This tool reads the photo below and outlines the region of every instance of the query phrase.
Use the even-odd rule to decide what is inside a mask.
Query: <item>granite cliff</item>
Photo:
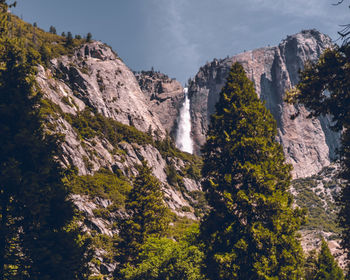
[[[156,115],[160,121],[163,127],[170,135],[174,136],[176,130],[177,124],[177,119],[179,115],[179,108],[180,108],[184,98],[184,89],[181,84],[181,83],[174,79],[169,78],[167,75],[153,71],[142,71],[135,74],[135,76],[139,84],[142,91],[146,96],[152,113]]]
[[[278,128],[278,139],[283,146],[287,159],[294,167],[293,174],[295,178],[306,177],[318,172],[324,167],[329,165],[331,161],[335,159],[336,155],[335,151],[339,144],[339,135],[329,129],[330,118],[326,117],[315,120],[307,118],[308,112],[304,108],[300,108],[301,115],[292,121],[290,117],[297,111],[294,106],[286,104],[283,100],[285,92],[298,82],[298,71],[302,69],[306,61],[315,61],[325,49],[332,46],[331,39],[327,36],[315,30],[308,30],[288,37],[275,47],[267,47],[245,52],[232,57],[219,60],[215,59],[203,66],[192,80],[189,86],[189,94],[191,101],[192,131],[196,153],[200,154],[200,146],[204,144],[211,114],[215,112],[215,105],[218,100],[220,91],[225,82],[226,78],[231,66],[235,62],[240,62],[246,70],[248,76],[253,82],[258,95],[276,119]]]
[[[174,130],[178,112],[183,96],[183,89],[180,83],[159,73],[135,75],[110,48],[99,42],[86,43],[74,51],[73,55],[62,56],[51,60],[47,67],[38,66],[37,83],[43,94],[42,111],[48,133],[60,134],[62,138],[60,161],[65,168],[73,168],[77,174],[76,180],[82,184],[82,188],[73,187],[71,196],[81,214],[81,221],[85,228],[98,244],[95,249],[96,255],[93,266],[96,274],[104,274],[110,280],[115,266],[108,247],[114,235],[118,233],[118,222],[125,213],[123,209],[123,190],[132,184],[132,177],[137,174],[136,166],[145,160],[152,169],[153,174],[160,182],[165,195],[165,202],[178,218],[196,220],[202,211],[199,201],[203,199],[199,181],[198,171],[193,168],[201,163],[198,158],[181,152],[172,145],[167,135]]]

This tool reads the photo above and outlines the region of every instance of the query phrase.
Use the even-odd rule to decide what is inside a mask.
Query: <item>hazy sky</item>
[[[347,2],[340,6],[332,6],[338,0],[155,0],[17,0],[18,6],[12,11],[30,23],[36,22],[38,26],[46,30],[52,25],[56,27],[58,33],[70,31],[74,34],[84,35],[90,31],[94,38],[111,45],[128,66],[134,70],[147,70],[152,67],[184,83],[189,78],[194,76],[200,66],[214,58],[222,58],[248,50],[269,45],[276,45],[287,36],[305,29],[315,28],[322,32],[331,36],[334,40],[338,38],[337,33],[340,29],[339,25],[350,23],[350,11]]]

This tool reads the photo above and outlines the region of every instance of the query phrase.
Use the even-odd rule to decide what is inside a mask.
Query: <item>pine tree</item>
[[[309,252],[305,260],[304,267],[304,279],[307,280],[314,280],[317,270],[317,253],[315,249]]]
[[[276,123],[271,114],[259,100],[254,90],[252,82],[247,78],[243,68],[239,63],[235,63],[232,67],[226,83],[221,92],[219,101],[216,106],[216,113],[212,115],[206,143],[202,151],[204,163],[202,170],[204,178],[203,189],[206,193],[208,202],[211,207],[211,211],[204,219],[201,225],[201,238],[205,245],[205,273],[209,279],[281,279],[300,279],[302,272],[302,250],[300,244],[296,238],[296,233],[304,219],[304,214],[301,210],[292,208],[292,198],[288,191],[291,177],[290,172],[291,167],[285,163],[285,159],[281,145],[276,142]]]
[[[316,276],[312,279],[315,280],[343,280],[344,276],[342,270],[339,266],[337,262],[332,255],[326,241],[322,238],[321,250],[318,256],[317,265],[317,271]]]
[[[139,174],[134,181],[133,188],[128,196],[125,207],[127,212],[130,216],[121,224],[119,236],[121,240],[118,244],[117,248],[119,255],[117,259],[121,264],[122,267],[128,263],[131,264],[137,263],[137,257],[140,252],[142,246],[148,237],[161,237],[165,234],[168,227],[169,221],[168,209],[163,202],[163,193],[162,193],[159,181],[151,174],[151,170],[144,161],[143,165],[138,167]]]
[[[336,131],[341,131],[341,147],[339,152],[340,158],[341,169],[339,174],[343,181],[340,197],[338,202],[340,207],[338,218],[339,225],[342,229],[342,240],[341,244],[347,256],[347,260],[350,261],[350,112],[349,108],[350,100],[350,78],[349,80],[350,70],[349,66],[350,58],[350,44],[348,43],[341,47],[337,47],[325,51],[321,56],[317,63],[308,63],[300,74],[300,81],[296,87],[288,92],[286,100],[291,103],[296,103],[303,104],[310,112],[309,117],[317,117],[321,115],[325,115],[332,116],[333,124],[332,128]],[[349,270],[350,268],[350,262],[348,262]]]
[[[89,31],[89,33],[87,33],[86,40],[87,44],[88,43],[92,41],[92,35]]]
[[[71,32],[68,32],[67,35],[66,40],[66,44],[67,46],[71,46],[73,43],[73,37]]]
[[[50,33],[55,34],[57,33],[56,28],[54,26],[50,26],[49,31]]]
[[[58,150],[57,137],[45,135],[40,117],[39,106],[41,94],[35,90],[35,77],[39,56],[37,52],[25,47],[20,40],[9,38],[7,22],[8,18],[6,2],[2,1],[0,5],[0,127],[1,134],[0,141],[0,280],[9,279],[32,279],[36,280],[73,279],[86,279],[88,268],[87,262],[89,255],[87,249],[88,243],[79,240],[80,228],[71,224],[74,213],[73,203],[68,200],[67,191],[61,180],[62,169],[55,159]]]

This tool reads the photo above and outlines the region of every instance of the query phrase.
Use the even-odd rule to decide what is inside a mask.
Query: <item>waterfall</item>
[[[185,98],[181,108],[179,117],[178,128],[176,135],[176,146],[181,150],[192,154],[193,152],[193,144],[191,136],[191,126],[190,105],[190,101],[188,97],[188,88],[184,88]]]

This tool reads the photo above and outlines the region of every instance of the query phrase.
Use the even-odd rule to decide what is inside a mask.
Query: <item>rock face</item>
[[[339,135],[329,129],[330,119],[326,117],[315,120],[307,119],[308,111],[300,107],[300,116],[293,121],[289,117],[296,112],[296,108],[283,102],[285,91],[294,86],[298,81],[298,70],[302,69],[306,60],[315,61],[325,49],[331,47],[331,39],[315,30],[307,30],[297,34],[289,36],[276,47],[268,47],[246,52],[232,57],[221,60],[216,59],[201,68],[189,86],[189,94],[191,102],[192,133],[195,144],[195,152],[199,154],[200,146],[204,144],[210,117],[215,111],[215,105],[218,100],[220,91],[224,84],[231,66],[235,61],[242,64],[249,78],[253,81],[258,96],[265,102],[267,107],[276,119],[278,128],[278,138],[284,149],[288,162],[294,166],[293,177],[306,177],[316,173],[329,164],[335,157],[335,150],[339,145]]]
[[[105,117],[133,127],[143,132],[151,133],[155,140],[164,140],[167,131],[171,131],[177,116],[177,107],[183,97],[183,89],[180,83],[170,79],[162,74],[138,76],[138,81],[133,73],[110,48],[99,42],[93,42],[79,47],[72,56],[64,56],[52,60],[49,68],[39,67],[37,78],[38,84],[44,94],[44,98],[49,101],[53,110],[49,115],[49,125],[54,132],[65,136],[62,146],[63,153],[61,161],[64,166],[76,166],[80,175],[93,174],[101,168],[106,168],[112,171],[119,170],[129,178],[137,174],[135,166],[145,160],[152,169],[154,175],[162,183],[168,205],[180,215],[196,219],[192,211],[182,212],[182,208],[193,209],[189,203],[193,202],[190,196],[180,191],[177,186],[171,186],[167,179],[167,170],[171,164],[181,172],[188,163],[172,157],[162,155],[155,145],[149,144],[140,145],[136,143],[122,141],[114,145],[103,135],[89,139],[82,137],[64,115],[75,116],[87,108],[91,108],[91,113],[96,112]],[[187,193],[200,190],[199,182],[192,182],[191,178],[184,178],[183,186],[192,186]],[[171,116],[169,120],[167,113]],[[142,85],[142,92],[139,83]]]
[[[177,124],[177,119],[179,114],[179,110],[183,101],[184,97],[184,90],[182,86],[179,82],[174,79],[170,79],[168,76],[158,72],[152,71],[143,71],[135,74],[141,89],[149,101],[149,105],[153,114],[157,115],[163,127],[169,134],[173,136],[175,132]]]
[[[95,42],[87,44],[76,50],[74,56],[65,56],[52,60],[50,69],[46,71],[41,66],[38,76],[38,81],[42,89],[46,96],[61,107],[64,112],[75,113],[77,109],[83,109],[86,105],[95,109],[105,117],[112,118],[124,124],[135,126],[137,129],[145,132],[150,128],[154,131],[162,138],[165,136],[165,131],[158,118],[154,117],[148,106],[148,102],[141,90],[133,73],[110,48],[99,42]],[[79,108],[75,108],[68,105],[67,98],[75,102]]]
[[[137,175],[136,166],[145,161],[152,170],[153,174],[159,181],[164,192],[164,199],[170,209],[180,217],[198,219],[198,213],[202,210],[197,207],[201,192],[199,178],[189,172],[192,163],[189,157],[178,152],[174,155],[163,149],[165,145],[171,145],[166,137],[174,128],[183,96],[183,89],[180,83],[160,73],[145,73],[136,77],[133,73],[110,48],[99,42],[93,42],[82,46],[69,56],[64,56],[51,60],[49,67],[38,66],[37,82],[43,94],[42,110],[46,116],[45,124],[48,131],[64,136],[64,140],[61,144],[62,152],[59,159],[64,167],[75,166],[79,175],[94,175],[98,171],[107,169],[132,184],[133,176]],[[77,192],[70,195],[81,215],[83,228],[93,237],[102,236],[105,240],[117,234],[119,221],[127,215],[122,207],[113,210],[109,210],[113,204],[112,200]],[[103,279],[113,279],[112,275],[116,264],[110,257],[111,252],[102,246],[95,248],[95,262],[90,265],[95,275],[103,275]],[[128,132],[123,131],[124,135],[133,134],[133,138],[113,141],[108,136],[107,127],[95,126],[89,135],[82,133],[89,126],[88,122],[100,124],[105,120],[111,126],[126,127],[122,125],[129,125]],[[73,122],[78,119],[83,123],[82,127]],[[176,178],[170,179],[170,169]],[[89,114],[90,118],[86,118],[85,113]],[[111,131],[117,135],[116,130]]]

